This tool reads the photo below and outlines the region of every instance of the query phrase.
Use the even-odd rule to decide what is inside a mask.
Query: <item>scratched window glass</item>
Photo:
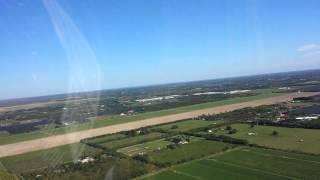
[[[299,179],[318,180],[320,175],[320,1],[316,0],[131,0],[0,0],[0,180],[124,180],[128,179],[151,180],[185,179],[190,180],[215,180]]]

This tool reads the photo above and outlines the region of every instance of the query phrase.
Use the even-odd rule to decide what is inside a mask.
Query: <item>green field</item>
[[[5,167],[0,163],[0,179],[3,180],[18,180],[18,177],[16,175],[9,173]]]
[[[62,163],[76,161],[83,156],[89,156],[100,152],[102,151],[82,144],[71,144],[45,150],[37,151],[33,152],[9,157],[1,158],[0,161],[10,172],[16,173],[20,173],[32,170],[46,167],[51,166],[55,166]]]
[[[185,121],[184,121],[172,123],[156,126],[152,128],[151,129],[155,130],[160,129],[164,131],[171,132],[181,132],[202,127],[205,127],[214,123],[216,123],[216,122],[200,120],[187,120]],[[173,126],[176,126],[176,128],[173,128]]]
[[[299,151],[303,152],[316,154],[320,154],[320,130],[307,129],[297,128],[290,128],[267,126],[255,126],[254,128],[250,128],[248,124],[234,124],[230,127],[237,129],[237,133],[229,136],[241,139],[245,139],[249,141],[249,143],[253,143],[258,145],[287,150]],[[249,136],[247,132],[256,132],[256,136]],[[278,135],[275,136],[271,135],[274,130],[278,132]],[[223,135],[228,135],[227,133]]]
[[[90,138],[85,141],[87,142],[97,144],[105,143],[111,141],[117,140],[120,139],[128,137],[124,134],[118,133],[114,134],[106,135]]]
[[[304,155],[292,153],[288,153],[274,150],[270,150],[254,148],[240,148],[242,149],[232,150],[228,152],[219,154],[210,158],[194,161],[166,169],[158,173],[145,176],[140,179],[166,180],[193,179],[201,179],[205,180],[218,179],[238,179],[240,180],[263,179],[267,180],[272,179],[306,179],[315,180],[320,177],[320,157],[318,156]]]
[[[109,179],[124,180],[131,179],[140,175],[144,174],[149,173],[155,169],[154,165],[147,164],[128,158],[124,158],[108,157],[104,156],[103,159],[97,160],[95,163],[78,165],[67,164],[69,168],[59,167],[56,169],[49,169],[29,172],[23,174],[23,180],[100,180]],[[36,178],[39,173],[43,176],[40,178]]]
[[[218,101],[199,104],[181,107],[164,110],[139,114],[131,116],[123,117],[117,116],[85,123],[71,125],[66,127],[46,129],[25,133],[13,135],[0,135],[0,145],[35,139],[39,138],[46,137],[53,135],[68,133],[87,129],[96,128],[118,124],[151,118],[185,112],[202,109],[220,106],[230,104],[245,102],[266,98],[276,96],[282,94],[276,93],[272,93],[269,91],[263,91],[263,94],[255,95],[257,96],[239,97]]]
[[[144,143],[135,145],[119,149],[118,152],[125,154],[129,156],[133,156],[138,154],[141,153],[146,153],[161,149],[165,148],[168,145],[172,143],[164,139],[160,139],[158,140],[151,141]]]
[[[164,137],[165,134],[156,132],[152,132],[147,134],[134,136],[117,140],[111,141],[107,141],[109,142],[98,144],[101,146],[105,147],[109,149],[115,149],[122,148],[124,147],[133,145],[138,144],[156,139],[160,139],[160,138]]]
[[[230,146],[226,144],[214,141],[209,141],[201,139],[202,140],[192,141],[188,144],[181,145],[174,149],[164,149],[166,150],[152,152],[148,154],[150,161],[159,164],[174,164],[194,159],[220,152],[228,148]]]

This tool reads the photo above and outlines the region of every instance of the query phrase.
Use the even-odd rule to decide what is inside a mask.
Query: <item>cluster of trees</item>
[[[39,126],[47,125],[48,124],[53,123],[49,120],[38,120],[40,121],[36,121],[28,123],[17,123],[6,126],[0,126],[0,131],[6,131],[10,133],[11,134],[24,133],[40,129]]]
[[[277,136],[278,135],[278,131],[274,130],[272,133],[273,136]]]
[[[231,127],[232,126],[227,125],[229,126],[226,126],[226,130],[228,131],[228,134],[234,134],[238,131],[236,129]]]
[[[171,129],[178,129],[180,127],[178,125],[175,125],[171,126]]]
[[[151,132],[149,128],[139,128],[141,129],[126,131],[122,133],[126,135],[128,135],[126,136],[132,137],[134,136],[147,134]]]
[[[222,142],[234,144],[244,145],[248,145],[248,141],[243,139],[239,139],[230,137],[231,136],[217,135],[219,136],[215,135],[211,134],[213,135],[207,135],[206,138],[208,140],[220,141]]]
[[[300,121],[293,119],[287,119],[289,120],[285,120],[277,122],[272,121],[268,120],[263,120],[259,121],[259,124],[270,126],[286,127],[291,128],[299,128],[316,129],[320,129],[320,119],[318,119],[307,121]]]

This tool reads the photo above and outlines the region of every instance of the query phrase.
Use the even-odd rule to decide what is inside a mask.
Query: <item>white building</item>
[[[319,118],[318,116],[305,116],[301,117],[296,117],[296,120],[300,120],[305,121],[315,120]]]
[[[251,136],[255,136],[257,134],[254,132],[248,132],[248,135]]]
[[[87,157],[81,160],[78,160],[78,162],[83,163],[81,164],[92,162],[95,160],[91,157]]]

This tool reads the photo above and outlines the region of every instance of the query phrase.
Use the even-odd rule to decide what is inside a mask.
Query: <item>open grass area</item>
[[[107,142],[116,140],[121,139],[127,137],[125,134],[117,133],[115,134],[105,135],[92,138],[86,140],[86,142],[97,144],[105,143]]]
[[[105,156],[91,164],[87,164],[75,165],[69,164],[69,168],[58,167],[58,169],[44,170],[35,171],[23,174],[23,180],[39,180],[37,179],[46,180],[101,180],[105,179],[126,180],[131,179],[135,177],[140,176],[143,174],[149,173],[155,169],[156,167],[152,165],[143,163],[129,158],[125,158],[107,157]],[[36,178],[40,174],[43,176],[40,178]]]
[[[200,120],[188,120],[184,121],[172,123],[156,126],[150,129],[156,130],[159,129],[163,131],[172,132],[181,132],[202,127],[205,127],[214,123],[216,123],[216,122]]]
[[[148,154],[150,161],[159,164],[174,164],[194,159],[216,153],[221,152],[229,147],[227,144],[219,142],[203,140],[199,140],[195,141],[191,141],[191,143],[187,144],[181,145],[174,149],[167,149],[160,151],[156,151]]]
[[[161,149],[165,148],[168,145],[172,143],[164,139],[160,139],[158,140],[150,141],[148,142],[135,145],[119,149],[118,152],[125,154],[129,156],[133,156],[138,154],[141,153],[145,154],[146,153]]]
[[[18,180],[18,177],[16,175],[9,173],[5,167],[0,163],[0,179],[3,180]]]
[[[152,132],[147,134],[134,136],[121,139],[112,141],[107,141],[109,142],[98,144],[101,146],[105,147],[109,149],[116,149],[124,147],[133,145],[138,144],[156,139],[159,139],[165,136],[165,134],[157,132]]]
[[[99,120],[78,124],[71,125],[66,127],[45,129],[31,132],[13,135],[0,135],[0,145],[35,139],[39,138],[46,137],[53,135],[68,133],[78,131],[107,126],[124,123],[140,120],[156,117],[167,115],[175,114],[185,112],[202,109],[214,107],[231,104],[251,101],[280,95],[282,94],[277,93],[272,93],[268,91],[267,92],[254,96],[242,97],[238,97],[224,100],[205,103],[187,106],[158,111],[139,114],[131,116],[123,117],[118,116],[106,118],[106,119]]]
[[[194,178],[188,174],[186,174],[179,172],[169,169],[171,170],[164,171],[157,174],[153,176],[151,176],[144,178],[139,178],[142,180],[194,180],[197,178]]]
[[[222,156],[217,156],[212,159],[222,163],[232,164],[234,166],[240,166],[249,168],[258,169],[267,172],[272,172],[272,173],[293,178],[304,179],[318,179],[320,176],[320,162],[318,157],[302,155],[292,153],[288,153],[284,154],[278,151],[254,148],[248,148],[228,153]]]
[[[37,151],[33,152],[9,157],[1,158],[0,161],[10,172],[16,173],[20,173],[32,170],[46,167],[51,166],[55,166],[62,163],[76,161],[83,156],[89,156],[101,152],[101,150],[87,146],[83,144],[78,143],[74,144],[62,146],[45,150]]]
[[[230,127],[237,129],[237,133],[230,135],[235,138],[241,139],[245,139],[249,141],[249,143],[253,143],[259,145],[269,147],[286,150],[299,151],[307,153],[320,154],[320,130],[309,129],[295,128],[276,127],[270,126],[256,126],[252,128],[246,124],[234,124]],[[247,132],[255,132],[256,135],[249,136]],[[278,135],[274,136],[272,133],[273,131],[277,131]],[[225,133],[224,135],[229,135]]]
[[[288,153],[274,150],[261,149],[255,148],[242,148],[232,151],[232,150],[228,152],[219,154],[210,158],[194,161],[177,166],[169,168],[156,174],[148,175],[140,179],[168,180],[173,179],[175,180],[180,179],[201,179],[205,180],[220,179],[237,179],[241,180],[256,179],[263,179],[267,180],[272,179],[306,179],[315,180],[320,177],[320,158],[310,155],[304,155],[292,153]]]
[[[310,106],[319,105],[320,103],[318,102],[296,102],[288,104],[288,107],[291,108],[301,108]]]

